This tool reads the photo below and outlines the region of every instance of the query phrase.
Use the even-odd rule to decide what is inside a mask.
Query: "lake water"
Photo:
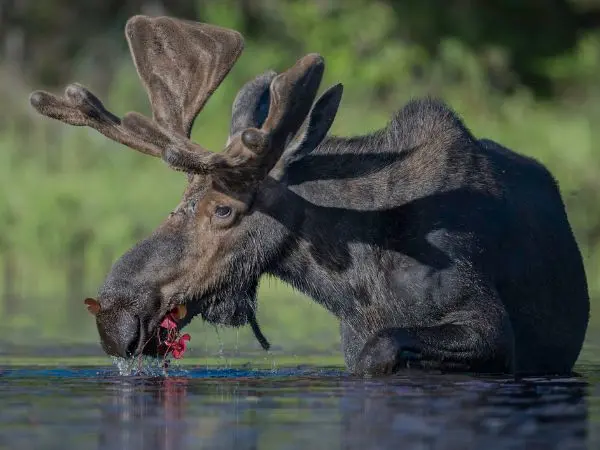
[[[562,449],[600,449],[600,365],[582,362],[577,368],[579,376],[571,378],[521,380],[411,373],[387,379],[362,379],[349,376],[340,368],[280,368],[273,370],[228,369],[184,366],[172,370],[168,376],[121,376],[116,367],[41,367],[37,366],[0,368],[0,449],[364,449]]]

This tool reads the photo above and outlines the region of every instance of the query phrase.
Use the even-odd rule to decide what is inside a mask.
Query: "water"
[[[600,364],[578,366],[579,378],[515,380],[462,376],[410,374],[386,379],[361,379],[350,376],[339,368],[283,368],[259,370],[232,368],[180,367],[170,371],[168,376],[121,376],[115,367],[13,367],[0,370],[0,449],[10,449],[362,449],[566,449],[600,448]]]

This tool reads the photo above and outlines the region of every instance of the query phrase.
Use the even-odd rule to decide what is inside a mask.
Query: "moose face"
[[[134,16],[126,24],[126,35],[134,62],[151,101],[153,120],[131,111],[121,119],[110,113],[94,95],[78,83],[68,86],[63,97],[40,91],[32,93],[30,101],[41,114],[74,125],[88,125],[108,137],[143,153],[161,158],[173,168],[187,173],[188,184],[179,204],[153,234],[133,247],[114,264],[96,299],[86,299],[87,308],[95,315],[103,349],[109,354],[124,357],[142,354],[158,354],[158,328],[165,316],[179,305],[186,304],[186,314],[178,317],[180,328],[197,315],[210,322],[234,326],[250,323],[260,340],[254,314],[258,281],[277,243],[269,236],[268,206],[273,196],[273,180],[267,177],[285,151],[309,151],[320,143],[333,121],[341,96],[341,85],[333,86],[312,106],[324,71],[324,60],[318,55],[309,53],[283,74],[268,72],[247,83],[239,92],[234,103],[229,140],[221,153],[212,153],[189,139],[194,120],[208,99],[227,74],[241,53],[243,40],[239,33],[210,25],[162,17]],[[308,117],[308,125],[298,140],[290,144]]]

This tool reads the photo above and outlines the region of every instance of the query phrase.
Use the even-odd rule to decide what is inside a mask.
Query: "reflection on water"
[[[18,368],[0,371],[0,448],[155,449],[378,449],[391,448],[414,449],[565,449],[598,448],[598,400],[600,393],[596,386],[600,367],[586,367],[579,378],[521,381],[434,375],[410,375],[386,379],[355,379],[338,370],[307,370],[285,369],[270,371],[195,369],[178,373],[167,378],[121,377],[111,368],[60,369]]]

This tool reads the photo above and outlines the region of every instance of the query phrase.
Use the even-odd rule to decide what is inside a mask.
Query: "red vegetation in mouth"
[[[188,333],[181,335],[178,327],[177,320],[185,317],[187,311],[184,305],[180,305],[169,312],[161,322],[157,333],[159,344],[158,349],[160,354],[166,358],[170,352],[175,359],[181,359],[186,350],[187,342],[192,339]],[[166,330],[166,335],[165,339],[160,336],[165,334],[163,330]]]
[[[170,331],[170,330],[177,329],[177,324],[175,320],[175,313],[176,312],[172,311],[170,313],[166,315],[162,322],[161,321],[160,327],[164,328]]]
[[[173,357],[176,359],[180,359],[183,355],[186,349],[187,342],[191,339],[189,334],[186,333],[181,336],[177,341],[172,344],[171,348]]]

